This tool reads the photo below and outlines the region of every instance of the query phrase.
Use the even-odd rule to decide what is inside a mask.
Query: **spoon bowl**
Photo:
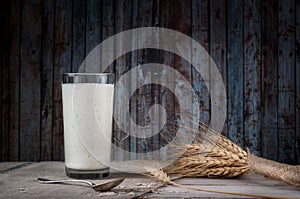
[[[108,191],[112,189],[120,184],[124,181],[124,178],[117,179],[107,182],[102,183],[100,184],[96,184],[92,182],[84,180],[70,179],[51,180],[45,178],[37,178],[37,182],[38,182],[42,184],[57,184],[62,183],[66,184],[73,183],[84,183],[88,185],[90,187],[96,191],[102,191],[100,192]]]

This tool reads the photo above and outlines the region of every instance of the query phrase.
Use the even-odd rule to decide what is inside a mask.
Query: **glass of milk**
[[[66,175],[73,178],[84,179],[94,179],[106,177],[109,173],[112,127],[114,92],[114,85],[115,77],[113,73],[67,73],[63,75],[62,93],[63,107],[65,163]]]

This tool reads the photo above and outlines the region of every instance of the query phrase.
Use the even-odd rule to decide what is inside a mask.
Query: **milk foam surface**
[[[113,106],[113,100],[114,88],[113,84],[81,83],[74,84],[62,84],[63,102],[64,137],[65,151],[65,164],[68,168],[80,170],[95,170],[104,169],[109,167],[110,159],[112,128]]]

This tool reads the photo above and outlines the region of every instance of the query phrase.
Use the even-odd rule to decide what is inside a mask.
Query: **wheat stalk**
[[[145,175],[156,179],[164,183],[164,184],[171,185],[188,189],[192,190],[208,192],[224,194],[229,194],[233,195],[246,196],[256,197],[271,198],[281,198],[283,197],[265,195],[255,194],[243,193],[235,192],[223,191],[207,189],[195,187],[192,186],[179,184],[171,180],[167,173],[166,173],[161,169],[160,168],[156,169],[150,168],[152,169],[147,169],[149,172],[145,174]],[[288,199],[293,199],[291,198],[285,198]]]

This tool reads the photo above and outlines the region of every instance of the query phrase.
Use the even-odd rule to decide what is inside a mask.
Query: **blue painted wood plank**
[[[53,42],[54,40],[54,67],[53,74],[54,72],[53,95],[53,137],[52,141],[53,155],[52,160],[63,160],[64,156],[64,150],[63,146],[64,142],[63,137],[63,124],[62,105],[62,101],[61,82],[62,74],[67,72],[71,72],[71,65],[72,43],[72,7],[73,1],[69,0],[65,1],[55,0],[55,11],[54,28],[55,30]]]
[[[126,151],[129,151],[129,142],[130,144],[129,137],[129,118],[127,118],[125,111],[121,111],[125,108],[125,103],[122,99],[122,97],[126,91],[125,89],[130,89],[130,80],[128,77],[124,83],[120,83],[121,88],[120,92],[115,92],[115,101],[117,104],[115,108],[115,111],[117,114],[115,119],[126,122],[126,132],[122,131],[115,123],[114,127],[113,142],[119,147]],[[117,1],[115,5],[115,34],[130,29],[131,25],[131,12],[127,12],[127,10],[131,9],[132,3],[131,1]],[[129,54],[125,54],[127,55],[123,55],[116,60],[115,70],[116,72],[116,81],[125,73],[130,69],[130,58]],[[115,160],[127,160],[131,157],[126,156],[123,154],[118,153],[114,151],[114,156],[113,156]],[[117,49],[123,48],[126,42],[120,41],[115,43]]]
[[[287,1],[279,1],[278,4],[278,72],[278,160],[282,162],[291,163],[295,163],[295,141],[296,137],[295,128],[295,62],[295,19],[294,15],[295,9],[295,2],[291,0]]]
[[[244,3],[244,128],[245,146],[250,148],[251,151],[256,155],[261,155],[261,41],[261,2],[256,0],[245,0]]]
[[[226,89],[227,87],[227,78],[226,71],[227,73],[226,58],[226,11],[225,7],[227,3],[221,0],[211,0],[210,3],[210,55],[213,60],[214,61],[222,76],[225,87]],[[209,91],[215,95],[220,101],[222,100],[222,96],[219,95],[220,91],[217,89],[211,89],[211,91]],[[227,136],[227,124],[226,126],[227,121],[225,121],[222,134]],[[216,108],[221,108],[222,104],[218,103],[213,105],[218,107]],[[213,76],[211,79],[213,80]],[[211,84],[213,83],[215,82],[211,82]]]
[[[160,143],[160,135],[158,130],[157,127],[162,125],[162,116],[157,109],[153,112],[149,112],[150,118],[151,116],[152,128],[151,148],[152,152],[154,149],[155,151],[160,149],[161,148]],[[152,14],[152,22],[151,26],[153,26],[157,27],[159,23],[160,15],[160,2],[159,0],[155,0],[153,1]],[[153,84],[152,86],[151,84],[151,106],[158,104],[160,104],[160,98],[161,86],[157,84]],[[158,49],[157,49],[149,51],[151,52],[151,58],[149,59],[149,63],[153,63],[161,61],[160,60],[160,54]],[[162,71],[153,72],[153,70],[151,70],[151,82],[157,81],[161,82],[161,73]],[[152,43],[155,43],[159,45],[160,41],[159,40],[159,34],[153,34]]]
[[[149,116],[148,111],[151,105],[151,85],[145,85],[137,90],[137,103],[136,101],[137,106],[137,125],[144,126],[149,124],[150,120]],[[153,15],[153,0],[147,1],[139,1],[138,8],[138,21],[139,27],[147,27],[152,26],[153,22],[152,19]],[[136,148],[138,153],[144,153],[150,150],[152,146],[152,140],[143,138],[145,137],[143,130],[137,139]],[[151,54],[150,50],[139,50],[137,56],[138,65],[139,64],[151,63]],[[144,70],[137,74],[137,83],[143,84],[144,80],[151,80],[151,74],[148,70]],[[144,35],[140,34],[138,39],[141,40]]]
[[[296,159],[295,163],[299,165],[300,163],[300,11],[300,1],[296,1],[296,47],[295,45],[296,53],[296,61],[295,65],[296,71],[295,70],[296,89],[296,111],[295,109],[296,117],[296,145],[295,149],[296,155]]]
[[[191,25],[191,21],[192,9],[191,11],[192,1],[190,0],[186,1],[182,0],[174,0],[174,20],[176,23],[174,27],[176,31],[178,31],[188,36],[191,36],[191,31],[190,29]],[[189,100],[184,102],[189,105],[190,111],[193,107],[192,102],[192,97],[190,97],[189,92],[190,92],[189,85],[185,84],[181,79],[173,79],[174,83],[174,90],[176,94],[176,98],[174,102],[175,113],[174,117],[175,121],[174,122],[178,124],[182,122],[182,114],[189,114],[191,113],[186,111],[188,110],[184,110],[183,106],[176,102],[176,100]],[[191,65],[188,61],[192,60],[186,60],[181,57],[177,55],[174,58],[174,69],[181,73],[182,76],[192,85],[192,72]],[[181,48],[180,51],[184,51],[185,54],[191,57],[192,53],[192,47],[190,43],[181,43],[181,41],[176,41],[173,48]],[[188,127],[188,128],[192,128],[194,124],[193,120],[184,121],[185,123],[184,125]],[[187,129],[186,134],[182,140],[183,142],[187,142],[191,132]]]
[[[161,105],[165,108],[167,115],[167,121],[159,135],[160,139],[160,147],[167,145],[172,138],[176,134],[174,122],[175,122],[175,112],[174,105],[175,107],[174,100],[175,102],[174,96],[166,87],[162,87],[160,91],[160,97]],[[159,26],[165,28],[169,28],[173,29],[172,25],[174,12],[173,1],[160,1],[160,13]],[[162,64],[169,66],[174,68],[174,54],[164,51],[160,51],[159,56]],[[171,89],[174,89],[175,86],[173,74],[161,71],[161,77],[160,81],[166,84],[170,85]],[[167,158],[169,154],[161,154]],[[170,48],[174,48],[174,46],[170,46]]]
[[[41,88],[41,136],[40,140],[41,144],[41,160],[52,160],[52,124],[53,100],[52,96],[53,88],[53,45],[54,23],[54,0],[50,0],[43,3],[43,12],[42,21],[43,19],[42,31],[43,35],[42,36],[42,65]]]
[[[114,5],[112,1],[108,0],[104,0],[102,6],[103,7],[102,14],[102,38],[101,40],[103,41],[108,38],[114,35]],[[107,72],[115,72],[115,69],[114,64],[112,64],[108,67]],[[113,52],[110,52],[108,56],[111,57],[113,57]],[[112,47],[111,47],[112,49],[114,48]]]
[[[101,41],[101,33],[102,19],[102,15],[103,13],[101,1],[93,0],[89,1],[87,1],[86,24],[85,28],[86,34],[86,55],[92,51]]]
[[[3,52],[2,54],[3,48],[3,43],[4,35],[3,37],[4,31],[0,32],[0,63],[1,68],[0,73],[0,104],[0,119],[2,123],[2,94],[3,90],[2,81],[2,62]],[[4,15],[3,6],[1,6],[0,9],[0,23],[3,24],[4,24]],[[1,147],[2,145],[2,125],[1,123],[0,130],[0,139]],[[2,161],[2,147],[0,149],[0,157]]]
[[[2,88],[3,88],[1,97],[2,99],[2,118],[1,122],[2,134],[2,141],[1,145],[2,151],[2,159],[8,161],[9,159],[9,108],[10,110],[9,103],[10,92],[9,89],[5,89],[5,88],[9,88],[10,77],[9,73],[10,67],[10,32],[9,34],[10,24],[10,6],[8,2],[7,1],[4,5],[4,7],[8,10],[3,10],[4,13],[3,18],[3,23],[1,23],[1,25],[3,29],[8,31],[7,33],[4,33],[4,37],[2,37],[3,41],[2,42],[2,58],[1,62],[2,66],[1,68],[2,72]]]
[[[20,99],[20,44],[20,27],[21,23],[20,12],[15,12],[15,10],[20,11],[20,4],[21,4],[19,0],[11,0],[11,16],[10,21],[11,25],[10,30],[10,71],[10,105],[9,103],[10,109],[10,115],[9,120],[10,124],[9,135],[10,133],[9,140],[9,161],[19,161],[19,141],[20,143],[19,134],[20,127],[19,124],[19,117],[20,111],[19,107]]]
[[[72,45],[72,67],[71,71],[74,72],[78,72],[79,67],[83,61],[86,55],[85,49],[86,47],[86,27],[91,28],[92,30],[92,26],[86,26],[86,20],[87,10],[86,5],[87,7],[87,2],[82,0],[77,0],[73,1],[73,29],[72,40],[73,38]]]
[[[22,58],[21,67],[21,72],[20,109],[20,161],[36,161],[40,160],[40,117],[41,83],[41,23],[41,1],[37,0],[27,0],[22,2],[21,13],[22,24],[21,27],[21,60]]]
[[[139,27],[138,14],[138,10],[139,1],[135,0],[132,5],[132,28],[136,28]],[[137,101],[135,97],[131,95],[130,102],[130,116],[132,120],[136,123],[138,114],[137,113],[138,109],[137,108]],[[137,153],[136,155],[137,147],[137,138],[133,136],[131,136],[129,142],[130,151],[132,152],[130,158],[132,160],[136,160],[137,158]],[[132,72],[131,75],[130,92],[135,92],[136,90],[138,74],[137,72]],[[133,51],[135,52],[131,52],[131,63],[130,61],[131,66],[129,67],[133,68],[137,66],[138,66],[138,55],[137,51]],[[138,40],[133,38],[131,42],[132,47],[137,47],[138,45]]]
[[[205,0],[193,0],[192,3],[192,38],[202,45],[202,47],[209,53],[209,17],[210,19],[209,12],[209,1]],[[209,80],[205,81],[202,76],[205,75],[198,73],[193,67],[192,72],[192,82],[195,92],[198,96],[198,100],[200,113],[199,112],[200,118],[200,122],[208,126],[210,122],[210,94],[208,90],[207,84],[209,84]],[[197,67],[207,67],[206,73],[209,78],[209,63],[208,59],[204,66],[200,66],[201,59],[205,59],[204,55],[199,51],[199,49],[192,46],[192,59],[194,64],[195,62]],[[193,123],[193,129],[198,129],[198,123]],[[199,113],[194,112],[194,118]]]
[[[0,141],[1,145],[0,150],[0,155],[1,159],[5,159],[5,149],[7,145],[6,144],[5,136],[5,132],[3,132],[2,123],[4,119],[2,113],[2,107],[4,107],[4,102],[3,104],[2,96],[3,92],[5,92],[3,88],[3,70],[2,70],[4,67],[3,63],[5,59],[4,56],[4,36],[6,36],[4,32],[5,31],[1,31],[0,48],[1,57],[0,64],[1,67],[0,72],[0,119],[1,123],[0,130]],[[6,13],[4,9],[4,6],[1,6],[1,10],[0,19],[1,24],[4,24],[5,22],[5,15]]]
[[[101,6],[102,6],[102,12],[101,14],[102,18],[102,22],[101,26],[102,30],[102,41],[103,41],[110,37],[114,35],[114,22],[115,24],[114,17],[114,6],[113,1],[108,0],[104,0]],[[115,65],[113,62],[108,68],[106,71],[109,72],[115,72]],[[107,56],[109,56],[111,59],[114,55],[114,52],[109,52]],[[113,151],[111,154],[111,159],[113,160],[116,153]],[[114,126],[115,126],[113,123],[113,127],[112,138],[114,135],[114,131],[115,133]],[[110,49],[114,49],[114,44],[111,44]],[[103,59],[103,57],[100,58]]]
[[[230,139],[242,147],[244,147],[244,110],[243,112],[244,104],[244,96],[243,94],[244,90],[243,83],[244,79],[243,66],[244,61],[243,58],[243,2],[239,0],[235,0],[231,1],[227,1],[227,66],[227,106],[228,104],[227,111],[228,120],[227,129],[227,135],[229,139]]]
[[[273,0],[262,1],[262,68],[262,156],[273,160],[277,160],[277,130],[278,126],[277,119],[277,108],[278,104],[277,85],[278,74],[277,73],[278,64],[277,59],[278,57],[277,52],[278,48],[277,37],[277,31],[275,31],[277,28],[277,5],[278,7],[277,1]],[[270,143],[272,143],[272,147],[270,147]]]

